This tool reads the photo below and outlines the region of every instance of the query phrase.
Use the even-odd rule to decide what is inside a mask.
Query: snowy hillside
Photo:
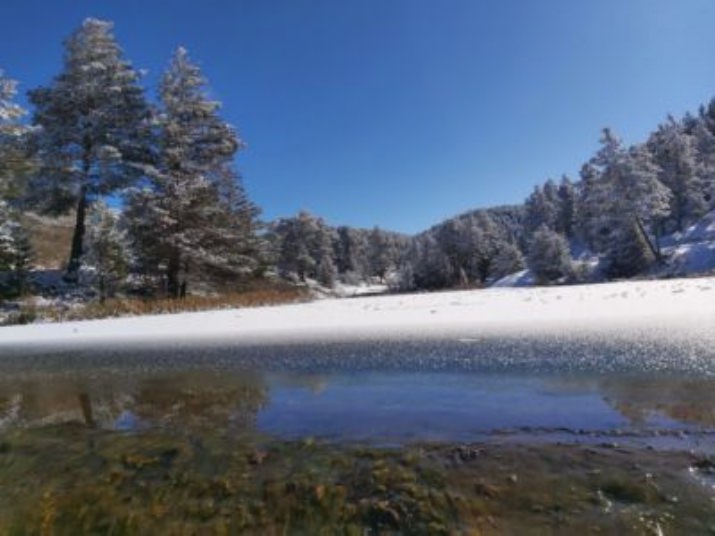
[[[676,233],[667,237],[663,241],[663,250],[668,259],[668,267],[663,271],[667,274],[678,275],[703,274],[715,270],[715,211],[712,211],[698,222],[681,233]]]

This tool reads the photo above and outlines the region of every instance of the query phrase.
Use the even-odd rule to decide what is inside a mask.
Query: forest
[[[539,184],[522,204],[475,210],[449,219],[413,236],[383,230],[333,226],[306,211],[274,221],[264,221],[242,182],[236,159],[245,145],[235,128],[220,117],[220,103],[209,98],[207,79],[185,48],[176,48],[151,101],[141,83],[142,73],[125,58],[109,21],[88,19],[65,40],[63,64],[49,84],[28,91],[29,111],[17,105],[16,82],[0,70],[0,294],[5,300],[45,291],[24,215],[72,217],[73,226],[62,275],[63,288],[82,289],[86,295],[101,302],[118,295],[179,299],[193,293],[233,292],[257,281],[280,281],[293,285],[314,284],[328,290],[338,285],[383,284],[393,291],[483,287],[527,268],[535,284],[565,284],[664,275],[671,259],[663,247],[664,238],[677,236],[715,209],[715,100],[683,118],[668,116],[643,142],[627,147],[611,128],[603,128],[598,151],[584,163],[577,179],[566,176]]]

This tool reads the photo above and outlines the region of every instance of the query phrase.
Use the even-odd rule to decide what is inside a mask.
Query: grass
[[[269,306],[310,301],[310,294],[307,289],[280,283],[262,282],[240,291],[232,291],[207,295],[190,295],[182,299],[125,297],[110,298],[102,302],[92,301],[69,308],[51,305],[24,305],[18,310],[8,315],[4,320],[0,319],[0,326],[14,325],[31,323],[38,319],[55,322],[98,319],[128,316],[154,315],[224,309]]]
[[[200,296],[188,296],[182,299],[144,298],[111,298],[102,303],[97,301],[71,310],[64,314],[62,320],[74,320],[107,318],[111,317],[149,315],[200,311],[220,309],[254,307],[267,306],[306,301],[309,297],[306,291],[300,288],[290,287],[277,287],[249,290],[216,295]]]
[[[74,225],[71,217],[67,216],[55,218],[43,217],[30,213],[24,213],[22,219],[22,223],[29,233],[32,247],[34,264],[50,269],[61,269],[65,264],[68,258]]]

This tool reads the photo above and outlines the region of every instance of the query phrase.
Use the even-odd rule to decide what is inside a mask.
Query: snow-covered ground
[[[448,337],[454,340],[477,340],[481,337],[506,335],[525,336],[587,334],[601,340],[620,335],[656,337],[671,341],[699,341],[699,347],[715,348],[715,278],[628,282],[549,288],[505,288],[420,294],[375,296],[351,299],[328,299],[307,303],[281,306],[51,324],[39,324],[0,328],[0,355],[12,347],[50,346],[54,348],[84,344],[112,344],[123,345],[128,343],[225,341],[234,344],[376,339]]]
[[[708,214],[697,223],[681,233],[675,233],[663,238],[663,252],[669,259],[669,265],[665,269],[666,273],[678,275],[702,273],[715,270],[715,211]]]

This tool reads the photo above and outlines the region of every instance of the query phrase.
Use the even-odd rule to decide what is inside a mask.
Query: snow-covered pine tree
[[[655,257],[659,259],[658,226],[669,213],[670,190],[659,181],[660,168],[656,165],[650,152],[645,145],[637,145],[624,149],[619,139],[608,129],[604,129],[601,140],[602,148],[582,171],[582,179],[579,220],[588,244],[598,252],[610,255],[616,241],[633,235],[630,230],[634,224],[640,228],[640,233]]]
[[[30,101],[35,105],[34,123],[40,127],[37,137],[40,165],[31,184],[31,199],[45,212],[62,213],[74,207],[76,220],[67,270],[67,280],[76,280],[80,269],[87,210],[95,200],[129,185],[141,174],[146,155],[150,112],[138,82],[140,75],[123,56],[112,32],[113,23],[89,18],[65,42],[64,68],[48,87],[42,87],[29,92]]]
[[[638,226],[635,221],[631,221],[630,226],[619,229],[618,233],[614,236],[608,253],[606,257],[605,272],[609,278],[632,277],[645,271],[655,262],[656,258],[648,243],[642,228]]]
[[[160,84],[160,109],[156,122],[157,135],[155,165],[148,169],[149,187],[136,190],[129,196],[126,216],[132,241],[146,271],[164,275],[168,296],[177,297],[185,295],[190,278],[195,280],[211,276],[240,277],[251,273],[258,267],[257,208],[248,198],[233,164],[234,155],[243,146],[234,129],[217,115],[220,104],[207,98],[205,89],[206,81],[197,65],[191,61],[185,48],[178,48]]]
[[[329,288],[334,287],[337,277],[337,270],[330,256],[327,255],[322,257],[317,267],[317,278],[319,283],[323,286]]]
[[[416,288],[427,289],[433,289],[444,288],[452,284],[455,279],[449,260],[439,245],[435,237],[432,233],[427,232],[414,238],[410,249],[407,255],[407,259],[412,265],[411,275]]]
[[[672,193],[669,218],[675,230],[682,231],[686,223],[692,222],[703,216],[708,209],[703,182],[698,174],[696,155],[696,138],[685,133],[684,126],[673,118],[669,117],[649,138],[647,145],[660,169],[659,179]]]
[[[370,270],[368,254],[368,236],[366,231],[345,226],[341,226],[337,228],[337,236],[334,247],[336,267],[341,275],[348,283],[355,284],[360,281],[364,281]]]
[[[567,240],[561,235],[543,226],[534,233],[527,259],[527,264],[539,283],[549,283],[571,274],[572,264]]]
[[[23,116],[25,112],[18,104],[14,102],[14,98],[17,92],[17,82],[5,76],[4,71],[0,68],[0,133],[5,134],[20,134],[14,129],[21,128],[16,125],[16,120]]]
[[[128,275],[129,261],[126,235],[119,229],[118,218],[103,202],[95,202],[88,214],[85,255],[83,257],[82,276],[90,285],[95,287],[99,296],[100,302],[104,302],[106,298],[114,296],[119,287]]]
[[[558,198],[558,214],[556,230],[562,234],[568,239],[574,239],[576,214],[576,190],[574,185],[568,176],[564,175],[559,185],[557,194]]]
[[[308,278],[319,279],[318,268],[321,264],[334,266],[333,251],[333,230],[320,218],[314,216],[306,211],[301,211],[296,217],[280,219],[274,227],[273,237],[278,253],[278,261],[277,266],[283,277],[294,278],[304,282]]]
[[[577,185],[575,226],[577,235],[593,252],[600,253],[607,249],[607,240],[610,233],[612,222],[603,208],[608,205],[610,190],[606,182],[601,180],[599,171],[592,163],[588,162],[581,167],[580,174],[581,180]]]
[[[471,215],[468,241],[471,252],[470,262],[467,268],[467,274],[470,282],[476,280],[483,284],[492,276],[493,263],[500,243],[506,239],[488,211],[478,211]]]
[[[28,129],[18,121],[26,114],[25,110],[15,103],[15,99],[17,83],[13,80],[6,77],[0,68],[0,199],[16,198],[21,195],[23,180],[29,172],[31,161],[27,154],[25,140]]]
[[[370,271],[371,275],[377,277],[384,282],[388,272],[396,268],[399,253],[395,243],[387,233],[378,227],[375,227],[370,233],[368,239],[369,249]]]
[[[706,210],[711,210],[715,208],[715,136],[706,125],[701,118],[697,118],[690,116],[686,116],[683,122],[686,133],[693,137],[695,148],[696,174],[700,180],[703,198],[705,202]]]
[[[515,245],[508,242],[500,242],[497,247],[497,251],[492,264],[491,275],[498,279],[519,271],[525,267],[525,259],[520,249]]]
[[[32,250],[28,234],[19,221],[16,213],[4,200],[0,199],[0,272],[4,272],[4,276],[0,280],[0,294],[22,294],[26,289],[32,257]]]
[[[626,232],[635,224],[639,229],[649,248],[656,259],[660,259],[659,230],[661,222],[668,216],[670,208],[671,191],[658,180],[660,170],[653,160],[652,156],[645,145],[634,145],[619,157],[614,166],[614,172],[611,176],[612,184],[612,217],[619,222],[619,229]]]

